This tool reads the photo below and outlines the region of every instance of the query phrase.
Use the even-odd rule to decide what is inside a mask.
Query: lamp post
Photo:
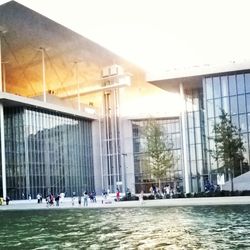
[[[123,159],[123,179],[124,185],[123,183],[124,190],[125,196],[126,194],[127,185],[126,180],[126,159],[124,158],[128,155],[126,153],[122,153]]]

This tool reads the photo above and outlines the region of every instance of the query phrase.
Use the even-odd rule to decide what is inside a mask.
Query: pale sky
[[[110,50],[149,71],[162,70],[208,64],[220,64],[227,63],[231,61],[250,61],[250,1],[237,0],[233,1],[227,0],[174,0],[170,1],[166,0],[16,0],[20,3],[75,31],[109,49]],[[0,0],[0,4],[8,1]]]

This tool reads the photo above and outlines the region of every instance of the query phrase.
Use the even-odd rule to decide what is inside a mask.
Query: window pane
[[[246,74],[245,75],[245,84],[246,92],[250,92],[250,73]]]
[[[229,98],[228,97],[224,97],[223,99],[222,97],[222,107],[225,112],[228,113],[230,112],[229,105]]]
[[[236,95],[237,91],[236,93],[236,84],[235,75],[231,75],[230,77],[229,75],[229,91],[230,95]]]
[[[242,94],[245,93],[245,88],[244,79],[244,75],[242,74],[238,75],[237,76],[237,90],[238,94]]]
[[[213,135],[214,129],[215,124],[214,119],[209,119],[208,122],[208,129],[209,137],[211,137]]]
[[[235,115],[231,117],[232,123],[232,124],[238,128],[239,128],[238,116],[236,115]]]
[[[241,132],[247,132],[247,121],[245,113],[244,115],[240,115],[239,117],[240,121],[240,124]]]
[[[218,77],[214,77],[213,79],[213,83],[214,97],[215,98],[221,97],[221,93],[220,78]]]
[[[237,112],[237,97],[235,96],[231,97],[230,98],[230,104],[231,110],[231,114],[237,114],[238,110]]]
[[[221,110],[222,108],[221,103],[221,99],[217,99],[214,101],[215,109],[215,117],[217,117],[221,115]]]
[[[245,95],[239,95],[238,98],[239,112],[240,113],[246,113],[246,108]]]
[[[189,142],[190,144],[194,144],[194,129],[189,129]]]
[[[247,112],[250,112],[250,94],[247,94],[246,96],[247,108]]]
[[[200,116],[199,111],[198,111],[194,112],[195,128],[196,127],[200,127]]]
[[[213,91],[212,78],[206,78],[206,89],[207,99],[212,99],[213,97]]]
[[[227,76],[223,76],[222,78],[221,76],[221,86],[222,96],[228,96],[228,80]]]
[[[207,102],[207,110],[208,118],[210,118],[214,117],[214,111],[213,102],[214,101],[210,100],[208,101]]]

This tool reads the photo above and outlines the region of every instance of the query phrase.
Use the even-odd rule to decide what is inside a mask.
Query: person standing
[[[41,199],[40,201],[41,197],[39,193],[37,195],[37,203],[40,203]]]
[[[88,206],[88,195],[86,191],[83,196],[84,202],[84,206]]]
[[[56,206],[59,206],[60,196],[58,193],[55,199],[56,203]]]
[[[6,200],[6,205],[9,205],[10,197],[8,196],[6,196],[5,202]]]
[[[117,187],[116,197],[117,201],[120,201],[120,192],[118,188]]]

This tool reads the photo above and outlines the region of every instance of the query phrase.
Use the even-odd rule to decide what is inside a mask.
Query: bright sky
[[[172,1],[166,0],[16,0],[20,3],[52,19],[73,30],[146,69],[152,71],[207,64],[216,64],[227,63],[231,61],[241,61],[246,60],[250,61],[250,33],[249,29],[250,19],[250,1],[237,0],[233,1],[227,0],[176,0]],[[0,0],[1,4],[7,1]]]

